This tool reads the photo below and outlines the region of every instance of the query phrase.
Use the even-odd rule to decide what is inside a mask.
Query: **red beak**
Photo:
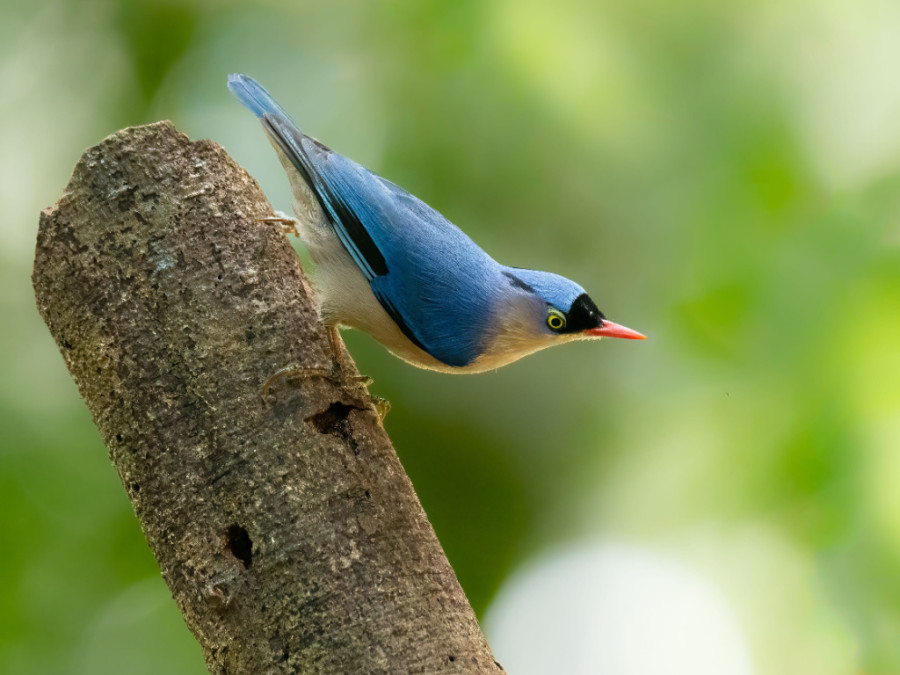
[[[641,340],[646,339],[645,335],[626,327],[607,320],[603,319],[600,327],[585,330],[583,334],[593,337],[612,337],[628,339],[636,339]]]

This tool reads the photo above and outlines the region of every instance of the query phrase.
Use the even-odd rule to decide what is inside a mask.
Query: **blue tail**
[[[241,74],[229,74],[228,79],[228,87],[241,103],[253,112],[257,117],[261,118],[267,114],[290,120],[290,116],[285,111],[258,82],[248,76]]]

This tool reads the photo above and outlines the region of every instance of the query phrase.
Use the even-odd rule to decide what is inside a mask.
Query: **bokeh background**
[[[364,335],[347,335],[349,347],[377,393],[393,402],[386,426],[499,659],[512,673],[900,674],[900,36],[900,5],[894,0],[686,0],[454,0],[438,1],[5,0],[0,7],[0,308],[0,673],[203,673],[202,657],[172,602],[88,414],[35,308],[29,278],[39,210],[57,200],[81,151],[120,127],[168,118],[193,138],[214,138],[257,177],[278,209],[291,209],[286,180],[256,121],[226,92],[225,75],[235,70],[258,77],[314,136],[412,191],[450,217],[503,263],[562,272],[583,284],[610,318],[649,334],[647,342],[581,343],[543,352],[490,375],[453,377],[418,371],[390,357]]]

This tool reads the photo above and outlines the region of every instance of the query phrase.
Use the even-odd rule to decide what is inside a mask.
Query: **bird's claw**
[[[279,211],[274,211],[274,215],[257,218],[256,222],[279,225],[284,234],[292,234],[299,237],[298,225],[298,221],[284,213]]]
[[[383,422],[391,408],[390,401],[385,398],[372,394],[371,397],[373,406],[381,422]]]
[[[267,380],[263,387],[262,398],[264,403],[272,400],[270,390],[275,383],[283,379],[307,379],[316,377],[328,380],[347,392],[356,392],[354,396],[365,400],[365,396],[360,396],[360,391],[372,397],[374,406],[382,421],[391,406],[386,400],[369,394],[368,387],[374,382],[371,377],[359,374],[347,375],[347,367],[339,335],[335,327],[328,327],[328,336],[333,355],[333,360],[330,368],[325,366],[300,366],[292,365],[279,369]]]
[[[272,387],[281,380],[318,378],[327,379],[343,389],[347,390],[362,389],[366,390],[373,382],[371,377],[363,375],[355,375],[347,376],[339,364],[334,364],[338,367],[310,366],[287,366],[276,371],[263,385],[262,398],[264,402],[271,402],[273,398],[271,391]],[[376,410],[380,404],[376,402]]]
[[[263,387],[262,396],[263,402],[271,402],[270,390],[273,385],[280,380],[285,379],[305,379],[316,377],[327,379],[335,381],[335,376],[333,370],[323,367],[317,367],[287,366],[276,371],[265,383]]]

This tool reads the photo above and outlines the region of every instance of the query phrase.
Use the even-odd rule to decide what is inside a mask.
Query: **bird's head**
[[[567,278],[552,273],[516,268],[505,268],[503,274],[510,287],[504,291],[495,319],[496,330],[489,350],[497,357],[506,353],[512,360],[552,345],[577,340],[611,337],[630,339],[646,339],[641,333],[607,320],[582,287]]]

